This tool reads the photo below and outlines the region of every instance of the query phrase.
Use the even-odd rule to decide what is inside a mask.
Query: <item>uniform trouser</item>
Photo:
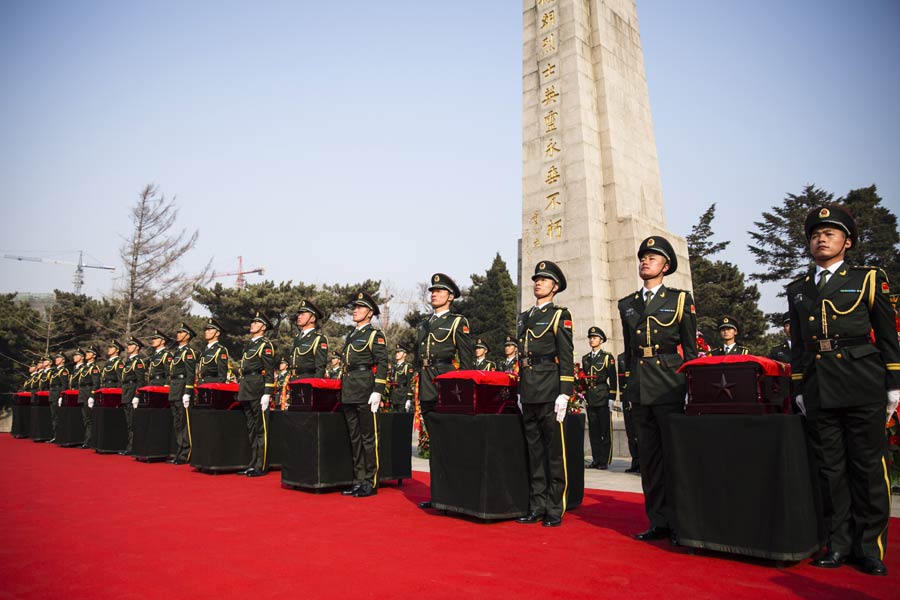
[[[268,411],[263,411],[259,400],[252,401],[242,401],[241,405],[246,418],[250,451],[250,460],[249,467],[262,471],[266,471],[268,464],[268,439],[267,435],[268,427]]]
[[[587,407],[586,411],[587,415],[589,430],[589,437],[591,448],[593,462],[606,465],[610,464],[612,456],[612,424],[610,412],[608,406],[598,407]]]
[[[49,402],[50,414],[53,437],[56,437],[59,424],[60,414],[60,409],[58,405],[58,400],[61,394],[61,390],[59,391],[50,392]]]
[[[562,433],[562,424],[557,422],[553,402],[523,403],[523,421],[525,438],[528,450],[530,477],[530,491],[529,510],[536,513],[560,517],[565,513],[565,498],[567,483],[567,475],[564,463],[564,437]],[[563,445],[554,452],[553,444],[554,440]]]
[[[122,404],[122,410],[123,410],[126,422],[127,434],[127,441],[125,451],[129,453],[132,451],[133,437],[133,423],[134,409],[132,404],[130,402]]]
[[[639,460],[638,429],[635,420],[633,408],[623,409],[623,415],[629,452],[632,459],[632,466],[639,464]]]
[[[684,408],[682,404],[646,405],[632,404],[638,426],[638,437],[641,477],[646,513],[652,527],[670,527],[673,520],[671,498],[667,493],[665,483],[664,456],[670,442],[669,435],[669,417],[674,414],[683,414]]]
[[[174,402],[170,401],[170,409],[172,414],[173,430],[175,438],[175,448],[174,459],[180,461],[188,461],[190,457],[191,443],[191,439],[187,411],[184,407],[181,400]]]
[[[376,415],[371,412],[370,404],[364,403],[358,404],[341,404],[349,433],[354,469],[354,485],[362,485],[368,487],[376,487],[378,471],[377,442],[377,428]]]
[[[823,495],[823,512],[829,535],[829,549],[844,554],[883,559],[887,544],[887,530],[890,514],[890,481],[885,460],[886,438],[884,421],[885,413],[883,403],[833,409],[808,409],[808,426],[811,430],[810,443],[818,464],[820,482]]]
[[[84,428],[84,444],[91,447],[93,443],[92,435],[93,413],[93,409],[89,407],[86,400],[81,406]]]

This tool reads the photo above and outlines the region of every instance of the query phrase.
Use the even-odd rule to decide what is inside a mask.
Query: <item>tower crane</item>
[[[82,289],[84,282],[84,269],[89,268],[115,271],[117,267],[105,265],[97,265],[85,264],[83,260],[83,251],[79,251],[79,258],[78,262],[66,261],[44,258],[23,256],[8,254],[4,254],[4,258],[22,261],[39,262],[75,266],[76,268],[72,279],[74,286],[74,293],[79,295],[82,293]]]
[[[238,256],[238,271],[223,272],[213,271],[208,277],[212,279],[231,276],[236,276],[236,288],[240,290],[244,288],[245,284],[244,276],[250,274],[255,274],[263,275],[265,271],[265,268],[259,267],[245,270],[243,267],[243,260],[242,256]]]

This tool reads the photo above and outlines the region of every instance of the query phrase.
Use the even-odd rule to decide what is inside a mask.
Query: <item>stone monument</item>
[[[535,263],[545,259],[559,263],[568,278],[568,288],[558,301],[571,309],[574,319],[577,360],[587,349],[586,333],[589,326],[598,324],[609,336],[608,350],[618,353],[622,348],[622,334],[617,307],[618,299],[640,288],[636,251],[644,237],[662,234],[672,242],[679,260],[678,273],[665,281],[672,287],[691,289],[686,241],[666,229],[658,162],[635,5],[635,0],[523,0],[523,201],[520,279],[522,306],[534,304],[530,279]]]

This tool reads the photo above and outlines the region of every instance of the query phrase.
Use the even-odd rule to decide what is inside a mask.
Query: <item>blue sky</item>
[[[349,282],[370,277],[387,281],[395,292],[412,291],[434,271],[445,271],[465,283],[471,273],[484,271],[498,250],[514,269],[520,226],[521,178],[521,4],[517,2],[227,2],[123,1],[61,2],[8,0],[0,4],[0,136],[0,198],[7,218],[0,251],[74,261],[80,248],[98,262],[118,264],[118,248],[128,229],[128,211],[142,186],[152,181],[179,200],[181,226],[200,229],[198,248],[184,259],[185,271],[198,270],[211,259],[216,270],[234,270],[238,254],[276,281]],[[711,202],[718,202],[717,234],[734,242],[722,256],[750,272],[756,268],[745,249],[753,219],[809,182],[839,194],[875,183],[890,209],[900,214],[900,2],[867,0],[857,3],[818,0],[735,2],[639,0],[638,9],[669,228],[684,236]],[[71,288],[69,267],[0,260],[0,291],[46,292]],[[86,292],[110,293],[115,276],[88,270]],[[779,310],[774,289],[766,289],[763,308]]]

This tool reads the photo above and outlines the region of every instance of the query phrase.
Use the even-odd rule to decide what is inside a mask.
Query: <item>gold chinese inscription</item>
[[[555,238],[560,239],[562,236],[562,218],[558,219],[551,219],[548,223],[546,227],[546,236],[549,238]]]
[[[545,148],[545,157],[552,158],[556,154],[561,152],[561,148],[559,148],[555,140],[551,138],[548,141]]]
[[[547,200],[547,204],[543,210],[550,210],[558,207],[562,204],[559,199],[560,193],[558,192],[554,192],[547,195],[545,199]]]
[[[546,176],[544,181],[548,185],[552,185],[558,181],[560,177],[560,173],[555,165],[550,165],[547,171]]]
[[[545,55],[556,51],[556,41],[555,34],[551,32],[541,40],[541,50]]]
[[[557,130],[557,121],[558,113],[552,110],[543,116],[544,126],[544,133],[548,133]]]
[[[531,216],[530,220],[533,225],[538,225],[539,218],[539,214],[538,211],[534,211]]]
[[[547,6],[555,3],[555,0],[537,0],[537,5],[540,6]]]
[[[549,27],[553,27],[556,23],[555,16],[555,10],[550,10],[543,13],[541,17],[541,24],[540,29],[543,30]]]
[[[542,100],[542,105],[546,106],[550,104],[555,104],[560,95],[555,89],[555,85],[551,85],[544,89],[544,96]]]
[[[556,73],[556,65],[552,63],[548,63],[542,71],[542,76],[546,79],[550,77]]]

